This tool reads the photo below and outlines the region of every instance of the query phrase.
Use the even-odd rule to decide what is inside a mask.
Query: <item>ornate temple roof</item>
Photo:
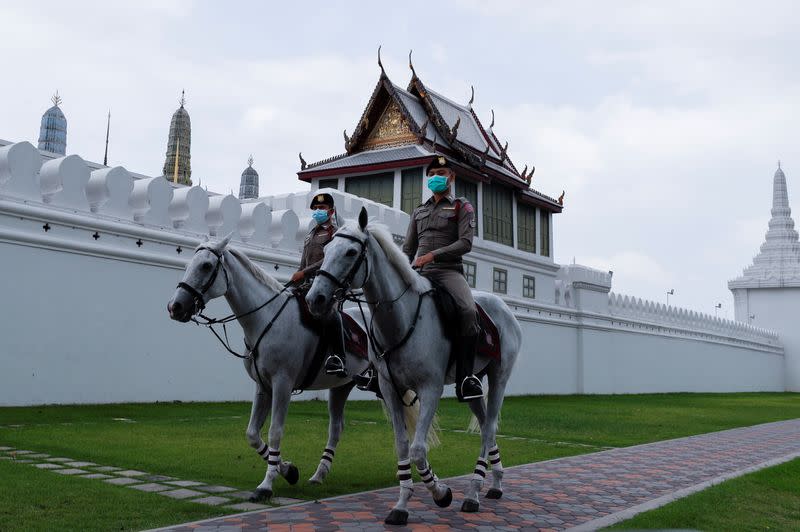
[[[558,201],[529,188],[534,170],[533,165],[526,165],[521,173],[511,160],[507,150],[508,142],[502,143],[493,133],[494,113],[489,128],[485,128],[473,109],[474,91],[468,104],[460,104],[427,87],[417,75],[411,62],[412,77],[406,89],[393,83],[386,74],[378,57],[381,74],[368,103],[351,136],[344,132],[345,153],[307,165],[301,156],[301,167],[297,177],[308,182],[313,178],[347,173],[357,173],[408,166],[427,164],[437,154],[447,155],[457,168],[457,174],[479,181],[488,182],[497,181],[525,193],[518,197],[524,201],[540,205],[554,212],[561,212],[562,206]]]
[[[163,169],[163,174],[167,180],[172,182],[177,174],[177,182],[186,185],[191,185],[191,124],[188,112],[185,108],[185,95],[182,91],[180,106],[174,113],[171,120],[165,161]]]
[[[759,254],[755,257],[752,265],[743,270],[743,275],[729,282],[729,289],[743,288],[800,287],[800,245],[788,201],[788,194],[785,175],[779,164],[773,179],[773,200],[768,230],[765,236],[765,242],[761,245]]]
[[[62,155],[65,155],[66,147],[67,122],[65,116],[59,107],[62,100],[57,93],[51,98],[54,105],[45,112],[42,116],[38,144],[39,149]]]
[[[248,160],[248,165],[241,174],[239,197],[240,200],[249,199],[255,199],[259,197],[259,176],[257,172],[252,166],[254,161],[252,154]]]

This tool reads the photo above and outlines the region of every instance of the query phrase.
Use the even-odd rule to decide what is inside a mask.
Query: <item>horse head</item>
[[[173,296],[166,306],[171,319],[182,322],[187,322],[196,314],[202,311],[205,306],[209,301],[225,294],[228,288],[228,274],[225,268],[224,257],[225,249],[232,237],[232,233],[216,243],[206,241],[198,246],[193,257],[186,266],[184,276],[178,284]]]
[[[369,268],[367,260],[367,247],[370,236],[366,229],[368,218],[366,209],[362,207],[358,220],[358,226],[348,225],[341,228],[334,234],[334,238],[326,245],[323,262],[306,297],[306,301],[312,314],[316,316],[321,316],[329,312],[336,300],[342,298],[348,290],[363,287],[369,276]]]

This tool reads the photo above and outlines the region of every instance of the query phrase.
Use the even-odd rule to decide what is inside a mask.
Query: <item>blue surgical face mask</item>
[[[445,192],[448,188],[448,180],[447,176],[434,175],[428,177],[427,185],[430,190],[435,193],[441,193]]]
[[[328,210],[324,209],[315,209],[312,214],[313,219],[315,220],[317,224],[322,224],[329,220],[329,214]]]

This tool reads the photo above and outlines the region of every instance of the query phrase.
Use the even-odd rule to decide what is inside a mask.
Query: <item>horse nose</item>
[[[177,302],[172,303],[168,303],[167,307],[169,312],[171,316],[178,315],[181,313],[182,307],[181,303],[176,301]]]
[[[326,301],[327,298],[322,294],[318,294],[314,299],[314,303],[317,308],[321,308],[325,305]]]

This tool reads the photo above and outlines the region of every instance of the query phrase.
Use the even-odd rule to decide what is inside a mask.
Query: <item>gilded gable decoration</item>
[[[416,137],[409,127],[398,105],[395,101],[391,101],[382,114],[376,125],[370,133],[364,145],[365,149],[378,146],[410,142],[416,142]]]

